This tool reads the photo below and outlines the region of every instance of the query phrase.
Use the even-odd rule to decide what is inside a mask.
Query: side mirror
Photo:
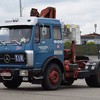
[[[47,35],[47,31],[46,27],[42,27],[42,34],[43,36]]]
[[[44,41],[46,34],[47,36],[47,28],[46,27],[42,27],[42,38]]]

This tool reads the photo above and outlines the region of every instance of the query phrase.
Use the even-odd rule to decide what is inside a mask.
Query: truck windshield
[[[0,41],[2,41],[2,43],[14,43],[19,44],[26,43],[30,41],[30,39],[32,32],[32,26],[11,26],[9,27],[4,27],[0,28]]]

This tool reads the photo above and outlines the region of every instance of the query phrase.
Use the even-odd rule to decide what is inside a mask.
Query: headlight
[[[15,61],[18,62],[24,62],[24,55],[16,54],[15,57]]]
[[[20,76],[28,76],[28,71],[26,70],[20,70]]]

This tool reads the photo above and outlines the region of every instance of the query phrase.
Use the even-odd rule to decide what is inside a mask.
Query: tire
[[[42,85],[43,89],[48,90],[54,90],[58,89],[61,83],[62,78],[62,74],[60,69],[58,65],[53,63],[49,65],[44,72],[44,77],[42,81]]]
[[[14,89],[19,87],[21,85],[22,81],[22,79],[20,78],[14,78],[11,80],[7,80],[6,82],[6,79],[3,83],[4,86],[10,89]]]
[[[61,82],[61,85],[64,86],[70,86],[74,83],[74,79],[66,79],[66,80]]]
[[[86,78],[85,79],[86,82],[89,87],[100,87],[100,66],[97,71],[96,75],[91,75],[90,77]]]

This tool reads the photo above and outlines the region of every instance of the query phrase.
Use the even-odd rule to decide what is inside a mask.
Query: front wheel
[[[49,65],[46,69],[44,73],[44,77],[42,81],[42,87],[47,90],[53,90],[58,89],[61,83],[62,77],[61,71],[58,65],[53,63]]]
[[[11,80],[5,80],[3,83],[4,86],[10,89],[14,89],[19,87],[21,85],[22,81],[22,79],[20,78],[14,78]]]

